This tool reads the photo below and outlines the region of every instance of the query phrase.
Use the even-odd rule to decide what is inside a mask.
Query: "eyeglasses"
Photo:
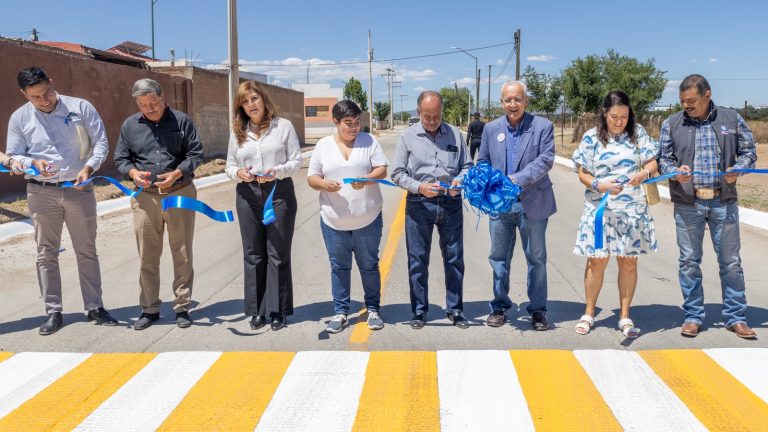
[[[523,103],[526,99],[521,97],[515,97],[517,98],[512,98],[502,99],[502,101],[504,104],[508,104],[508,105],[513,103],[518,104],[518,105]]]

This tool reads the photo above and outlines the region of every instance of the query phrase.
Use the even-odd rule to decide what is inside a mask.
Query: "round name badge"
[[[503,142],[505,138],[505,134],[503,133],[499,133],[497,137],[497,141],[501,143],[502,142]]]

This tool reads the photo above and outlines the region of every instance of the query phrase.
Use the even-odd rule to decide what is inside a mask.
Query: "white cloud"
[[[678,91],[678,87],[681,81],[679,80],[668,80],[666,83],[665,87],[664,92],[676,92]]]
[[[540,55],[529,56],[526,58],[528,61],[535,62],[549,62],[557,59],[556,58],[556,57],[549,55],[542,55],[544,54]]]
[[[708,59],[710,63],[716,63],[720,61],[716,58],[712,57]]]
[[[451,84],[456,84],[461,87],[474,88],[476,82],[475,78],[466,77],[455,80],[450,80]]]
[[[515,80],[515,77],[510,75],[504,74],[505,75],[501,75],[493,80],[496,83],[504,83],[508,81],[512,81]]]
[[[418,86],[413,88],[414,91],[420,93],[424,91],[428,90],[428,89],[424,87]]]
[[[292,83],[306,83],[308,74],[310,83],[329,83],[333,81],[345,81],[353,76],[359,80],[367,82],[368,78],[368,63],[362,59],[347,59],[340,62],[321,58],[305,58],[290,57],[279,60],[254,60],[240,59],[241,70],[269,75],[270,81],[289,88]],[[394,65],[397,81],[426,81],[434,78],[438,74],[434,70],[422,68],[411,69]],[[372,72],[375,85],[382,81],[382,75],[390,65],[374,63]],[[207,66],[212,69],[219,69],[227,63],[223,62],[220,64]]]
[[[502,59],[497,59],[495,64],[502,65],[506,62]]]

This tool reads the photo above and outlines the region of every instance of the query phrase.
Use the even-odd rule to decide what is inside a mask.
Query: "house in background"
[[[304,92],[304,118],[306,138],[320,138],[334,133],[335,129],[333,122],[331,110],[334,105],[339,101],[343,99],[343,89],[339,88],[332,88],[330,84],[323,83],[313,84],[295,83],[291,86],[293,90]],[[367,130],[364,128],[369,127],[367,111],[360,119],[361,123],[361,130]]]

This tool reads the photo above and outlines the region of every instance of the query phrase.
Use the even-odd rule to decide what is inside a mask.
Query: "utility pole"
[[[395,123],[394,122],[394,93],[395,89],[398,89],[402,87],[401,84],[403,83],[399,81],[393,81],[392,84],[392,93],[390,98],[391,104],[391,108],[390,112],[392,117],[391,118],[391,127],[395,128],[394,127]]]
[[[470,121],[469,121],[471,114],[471,92],[468,92],[468,108],[467,125],[469,126]]]
[[[237,89],[239,85],[239,70],[238,47],[237,23],[236,0],[228,0],[228,39],[229,73],[229,90],[228,94],[229,106],[229,123],[230,129],[232,131],[234,115],[234,100]],[[154,50],[153,55],[154,58]]]
[[[564,100],[561,106],[561,147],[564,147],[564,143],[565,139],[564,136],[565,116],[564,117],[565,109],[565,103]]]
[[[491,87],[492,83],[491,72],[491,65],[488,65],[488,93],[487,106],[488,104],[487,111],[487,115],[490,122],[491,116]]]
[[[400,119],[402,122],[402,114],[404,106],[403,103],[403,97],[408,96],[404,94],[400,94],[400,103],[401,101],[400,109],[401,107],[400,114]]]
[[[520,55],[521,35],[521,31],[519,28],[514,35],[514,43],[516,55],[516,61],[515,80],[520,81]]]
[[[455,81],[454,83],[455,89],[454,87],[457,103],[460,103],[458,88],[457,84]],[[457,109],[456,115],[460,117],[456,118],[454,118],[455,123],[460,125],[461,123],[461,119],[459,113]]]
[[[151,4],[151,33],[152,53],[152,57],[153,61],[156,57],[155,56],[155,42],[154,21],[154,6],[157,2],[159,0],[150,0]]]
[[[388,102],[390,106],[390,113],[388,121],[389,121],[389,128],[392,124],[392,110],[393,112],[392,105],[392,81],[395,74],[393,69],[391,67],[385,69],[385,74],[382,74],[382,77],[384,77],[387,83],[388,89]]]
[[[480,81],[480,76],[481,70],[478,68],[476,63],[476,98],[475,111],[479,112],[479,101]]]
[[[369,29],[368,34],[368,50],[369,72],[369,122],[370,132],[372,133],[374,128],[373,119],[373,90],[372,71],[373,51],[371,43],[371,32]]]

